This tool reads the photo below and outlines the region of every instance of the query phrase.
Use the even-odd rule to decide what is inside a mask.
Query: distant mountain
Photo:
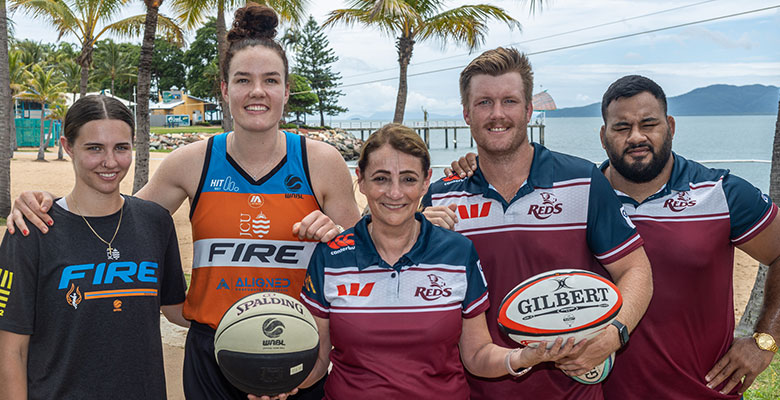
[[[741,115],[773,115],[777,114],[778,94],[778,87],[774,86],[757,85],[739,86],[718,84],[702,88],[698,88],[682,95],[668,98],[668,114],[674,116]],[[546,112],[546,117],[601,117],[601,106],[600,102],[585,106],[566,108]]]

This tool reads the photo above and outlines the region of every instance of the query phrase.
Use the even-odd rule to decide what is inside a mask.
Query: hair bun
[[[277,34],[276,28],[279,22],[278,17],[274,10],[269,7],[248,2],[246,7],[242,7],[235,12],[233,25],[227,36],[228,41],[232,42],[244,39],[273,39]]]

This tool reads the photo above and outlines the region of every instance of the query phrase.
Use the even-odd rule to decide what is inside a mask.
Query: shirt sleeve
[[[591,181],[588,206],[587,229],[587,240],[589,247],[596,258],[604,265],[610,264],[622,258],[643,245],[643,241],[608,181],[601,171],[594,166],[591,175]]]
[[[768,227],[777,215],[778,208],[767,195],[745,180],[737,176],[727,174],[723,179],[723,189],[726,197],[729,210],[730,226],[730,239],[736,245],[744,244]]]
[[[38,284],[38,245],[39,241],[37,230],[29,236],[24,238],[21,234],[11,235],[6,232],[0,247],[0,330],[31,336],[34,332],[34,324],[36,316],[36,299]]]
[[[462,312],[464,318],[472,318],[486,311],[489,306],[487,285],[476,250],[472,244],[470,244],[470,252],[468,264],[466,265],[467,287],[466,294],[462,304]]]
[[[163,273],[162,276],[160,302],[161,305],[172,305],[184,302],[186,295],[186,284],[181,263],[180,251],[175,228],[172,218],[168,216],[169,220],[167,225],[169,226],[168,244],[164,259]]]
[[[303,303],[313,315],[322,318],[329,318],[329,311],[330,305],[325,297],[324,290],[324,280],[325,252],[327,248],[325,243],[319,243],[311,257],[308,267],[301,294],[301,299]]]

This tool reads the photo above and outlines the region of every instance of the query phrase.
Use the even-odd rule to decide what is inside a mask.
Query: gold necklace
[[[120,256],[119,250],[111,246],[116,236],[121,225],[123,214],[123,205],[120,209],[120,215],[118,223],[114,233],[110,241],[104,240],[94,229],[85,217],[81,212],[75,200],[75,196],[71,195],[71,199],[75,208],[78,213],[82,218],[94,235],[102,242],[107,245],[106,253],[109,260],[118,260]]]

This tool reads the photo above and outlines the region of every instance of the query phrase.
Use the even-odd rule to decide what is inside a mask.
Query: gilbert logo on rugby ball
[[[545,272],[525,280],[507,294],[500,305],[498,316],[498,323],[501,330],[518,343],[532,346],[543,340],[551,343],[558,337],[568,338],[573,336],[577,341],[594,336],[617,316],[622,306],[622,298],[616,286],[609,280],[593,272],[575,269],[559,269]]]

